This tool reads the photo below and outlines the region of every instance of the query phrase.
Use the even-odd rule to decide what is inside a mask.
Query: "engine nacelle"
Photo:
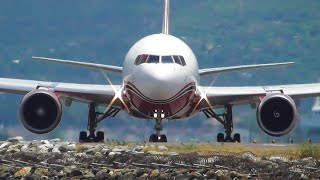
[[[19,112],[20,120],[24,127],[28,130],[34,133],[38,134],[42,134],[47,133],[55,129],[60,122],[62,114],[62,107],[61,103],[56,95],[52,92],[44,90],[33,90],[25,95],[22,100],[20,105]]]
[[[295,103],[292,98],[283,94],[270,94],[263,98],[259,105],[257,109],[257,120],[260,127],[264,132],[272,136],[278,137],[289,133],[294,127],[297,121],[297,117],[298,115]]]

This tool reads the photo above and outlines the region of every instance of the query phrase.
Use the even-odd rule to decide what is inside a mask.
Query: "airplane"
[[[258,125],[266,134],[277,137],[287,134],[295,127],[298,114],[294,99],[311,97],[320,95],[320,84],[298,84],[271,86],[221,87],[199,85],[200,78],[207,75],[214,75],[245,70],[272,67],[287,66],[294,62],[288,62],[265,64],[241,65],[236,66],[199,69],[197,59],[193,51],[183,40],[169,34],[169,0],[163,0],[163,13],[162,32],[146,36],[135,43],[130,49],[124,59],[123,67],[85,62],[34,56],[33,58],[41,61],[66,64],[103,71],[110,85],[100,84],[81,84],[5,78],[0,78],[0,92],[23,95],[19,108],[19,117],[23,126],[32,133],[41,134],[47,133],[55,129],[61,121],[63,103],[68,107],[74,102],[87,103],[89,108],[87,124],[88,123],[87,131],[80,131],[79,136],[79,142],[100,142],[104,140],[104,132],[96,130],[100,122],[109,117],[114,117],[121,111],[125,111],[131,116],[148,120],[155,120],[154,134],[150,135],[149,142],[167,142],[167,136],[160,133],[163,129],[162,122],[181,119],[187,119],[198,113],[204,113],[207,118],[213,118],[223,125],[225,133],[217,133],[217,142],[241,142],[240,133],[233,133],[233,106],[248,104],[256,108],[257,121]],[[113,85],[105,72],[121,74],[123,79],[119,85]],[[220,114],[216,113],[218,108],[224,108],[224,113]],[[100,113],[97,107],[105,107],[105,111]]]

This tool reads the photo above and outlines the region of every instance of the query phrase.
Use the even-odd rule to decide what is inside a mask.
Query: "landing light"
[[[165,116],[165,114],[163,113],[161,113],[161,118],[164,118]]]

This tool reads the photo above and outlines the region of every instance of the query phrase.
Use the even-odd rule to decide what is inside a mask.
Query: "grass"
[[[196,153],[200,155],[224,155],[237,154],[247,152],[249,152],[259,157],[281,156],[290,159],[297,159],[307,157],[311,157],[315,158],[320,159],[320,145],[310,144],[312,143],[306,143],[298,145],[280,146],[272,146],[274,145],[267,146],[259,144],[248,144],[216,143],[206,143],[184,144],[182,143],[178,145],[171,145],[169,144],[165,146],[169,149],[162,152],[166,153],[175,152],[181,154]],[[150,151],[159,151],[157,144],[153,147],[145,148],[145,152]]]
[[[221,155],[240,154],[245,152],[249,152],[259,157],[281,156],[290,159],[296,159],[308,157],[312,157],[320,160],[320,144],[314,144],[306,142],[302,144],[283,146],[277,146],[277,144],[264,145],[257,143],[258,144],[228,143],[173,143],[151,143],[129,143],[125,141],[107,140],[104,142],[109,148],[113,148],[117,146],[126,146],[131,149],[138,145],[144,146],[143,152],[153,151],[162,152],[165,154],[169,154],[173,152],[180,154],[189,154],[196,153],[200,155]],[[76,149],[77,152],[81,152],[84,150],[82,145],[77,144]],[[158,147],[161,145],[167,146],[168,150],[160,150]]]
[[[320,159],[320,147],[319,145],[315,145],[310,143],[304,143],[300,145],[299,144],[298,150],[299,148],[299,155],[301,158],[308,157],[313,157],[319,159]]]

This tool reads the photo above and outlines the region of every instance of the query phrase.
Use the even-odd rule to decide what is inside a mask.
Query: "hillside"
[[[0,77],[8,77],[86,83],[107,83],[102,74],[96,71],[62,65],[48,64],[31,60],[32,55],[79,60],[121,66],[127,51],[137,40],[149,34],[161,32],[161,0],[119,1],[115,0],[79,1],[72,0],[63,2],[24,1],[5,1],[1,3],[0,10]],[[238,0],[234,1],[214,0],[205,0],[199,1],[186,0],[182,1],[172,1],[171,12],[170,32],[187,42],[193,49],[197,57],[201,68],[233,65],[287,61],[296,61],[295,65],[285,68],[235,73],[220,76],[214,85],[260,85],[290,83],[303,83],[318,82],[320,75],[319,69],[320,37],[320,2],[315,0],[306,2],[302,0],[282,1],[272,0],[264,2],[253,0]],[[189,121],[177,122],[166,125],[169,129],[168,134],[173,133],[175,137],[184,136],[196,139],[200,138],[213,141],[216,131],[223,130],[206,121],[202,114]],[[129,132],[125,139],[146,139],[152,130],[153,124],[136,120],[123,113],[116,118],[103,123],[105,129],[119,128],[123,131]],[[64,113],[64,120],[57,130],[48,135],[56,137],[55,133],[62,133],[66,128],[79,130],[86,128],[87,105],[75,104],[74,107],[66,109]],[[10,95],[0,95],[1,110],[0,117],[4,125],[12,127],[11,134],[15,134],[20,124],[17,118],[17,110],[21,97]],[[236,110],[238,119],[249,118],[251,122],[239,125],[245,129],[249,127],[256,129],[255,112],[246,107],[241,107]],[[310,108],[312,100],[303,101],[300,114],[310,118]],[[203,137],[193,137],[193,130],[207,132]],[[201,80],[204,85],[210,84],[213,78],[209,76]],[[120,83],[120,77],[112,74],[113,83]],[[108,134],[113,138],[122,138],[123,134]],[[80,127],[69,127],[70,122],[76,122]],[[22,130],[22,134],[32,137],[31,134]],[[137,134],[142,129],[144,134]]]

